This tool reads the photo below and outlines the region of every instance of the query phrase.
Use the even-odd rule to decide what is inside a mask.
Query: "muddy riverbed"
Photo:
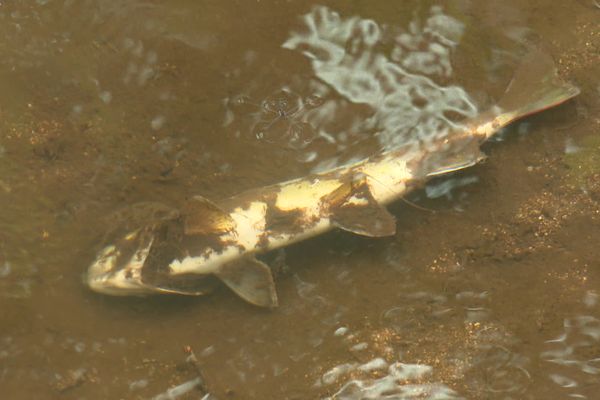
[[[213,399],[596,399],[600,390],[600,43],[600,7],[595,0],[385,1],[204,0],[154,1],[0,0],[0,397],[8,399],[198,399],[207,394],[196,384],[200,373]],[[224,287],[207,297],[114,298],[93,293],[83,284],[83,275],[113,223],[115,212],[141,201],[155,201],[177,207],[195,193],[215,200],[252,188],[324,170],[415,139],[477,115],[498,101],[528,46],[541,47],[555,59],[560,75],[580,87],[581,95],[569,103],[517,123],[483,147],[488,159],[474,167],[436,180],[390,207],[399,224],[393,238],[369,239],[337,231],[287,248],[276,278],[280,307],[270,311],[247,305]],[[381,83],[381,70],[394,64],[397,80]],[[198,362],[185,361],[192,350]]]

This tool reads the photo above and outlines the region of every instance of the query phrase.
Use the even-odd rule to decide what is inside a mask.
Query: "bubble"
[[[248,115],[257,111],[261,106],[251,99],[248,95],[240,94],[226,100],[226,105],[231,111],[237,115]]]
[[[351,347],[350,351],[360,351],[365,350],[368,348],[368,344],[365,342],[361,342]]]
[[[318,158],[318,152],[314,151],[310,151],[308,152],[304,152],[302,153],[297,157],[298,161],[305,163],[310,163],[314,161]]]
[[[138,42],[132,50],[132,54],[137,57],[141,57],[142,56],[144,47],[142,41]]]
[[[166,119],[164,116],[160,115],[152,119],[151,124],[152,129],[157,130],[158,130],[163,127],[164,123],[165,123]]]
[[[341,364],[334,367],[329,370],[322,375],[321,380],[322,384],[329,385],[335,383],[339,377],[355,369],[358,365],[358,363],[344,363],[346,364]]]
[[[7,261],[0,266],[0,278],[4,278],[8,276],[11,272],[11,264]]]
[[[584,294],[584,298],[583,300],[584,304],[588,307],[593,307],[597,305],[600,298],[600,296],[597,291],[593,290],[589,290]],[[0,275],[1,277],[1,272]]]
[[[322,97],[313,94],[304,98],[303,102],[306,108],[311,109],[319,107],[324,103],[324,101]]]
[[[182,396],[201,386],[203,381],[199,378],[196,378],[173,387],[169,389],[165,392],[160,394],[153,397],[152,400],[172,400]]]
[[[273,114],[276,116],[288,117],[292,114],[300,110],[301,106],[301,100],[298,95],[288,90],[283,89],[273,93],[263,100],[261,104],[264,112],[268,114]]]
[[[147,379],[140,379],[130,382],[129,387],[129,389],[130,391],[137,390],[145,388],[148,384],[149,383]]]
[[[215,347],[213,346],[208,346],[200,352],[200,356],[205,357],[207,357],[215,353],[216,351]]]
[[[455,189],[472,184],[478,182],[479,178],[475,176],[467,176],[469,177],[457,178],[453,178],[444,180],[438,183],[431,183],[427,185],[425,189],[427,197],[431,199],[445,197],[449,199],[453,199],[452,191]]]
[[[81,353],[86,350],[86,346],[83,342],[79,342],[74,345],[74,349],[77,353]]]
[[[146,62],[149,64],[154,64],[157,62],[158,58],[157,52],[151,51],[147,53],[146,58]]]
[[[562,375],[556,374],[550,374],[550,378],[553,382],[562,387],[568,388],[573,387],[578,387],[577,382],[572,379]]]
[[[99,94],[100,99],[106,104],[108,104],[111,102],[112,98],[112,94],[108,91],[104,91]]]
[[[334,336],[343,336],[347,334],[349,330],[347,327],[341,327],[335,330],[337,331],[334,332]]]
[[[125,38],[123,41],[123,48],[127,50],[132,48],[135,44],[134,40],[130,38]]]
[[[137,79],[138,85],[142,86],[145,85],[149,78],[154,74],[154,70],[150,67],[148,66],[144,66],[140,72]]]
[[[573,154],[578,153],[581,149],[574,141],[572,138],[568,137],[565,141],[565,154]]]
[[[316,134],[313,128],[310,124],[302,122],[292,124],[288,131],[289,140],[288,141],[288,146],[294,149],[303,149],[309,145],[315,138]]]

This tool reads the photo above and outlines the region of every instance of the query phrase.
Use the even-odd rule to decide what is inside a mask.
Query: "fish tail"
[[[501,113],[497,119],[503,127],[514,121],[558,105],[574,97],[580,93],[579,88],[563,80],[559,77],[553,60],[549,55],[538,49],[532,49],[524,58],[521,64],[517,69],[506,91],[498,103]]]

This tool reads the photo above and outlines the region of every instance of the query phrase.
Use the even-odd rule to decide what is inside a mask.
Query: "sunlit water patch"
[[[334,389],[336,393],[326,399],[462,399],[479,398],[484,395],[492,397],[518,398],[530,387],[532,378],[530,374],[531,362],[529,358],[518,351],[519,339],[495,320],[491,309],[492,300],[489,292],[461,291],[452,296],[435,292],[416,291],[400,295],[395,306],[382,311],[380,322],[363,330],[340,324],[331,334],[347,351],[351,357],[324,370],[314,383],[315,388]]]
[[[444,13],[441,7],[433,6],[424,22],[416,18],[406,27],[379,24],[372,20],[354,16],[346,17],[327,7],[317,6],[301,18],[303,28],[292,33],[281,47],[303,54],[310,62],[314,75],[312,79],[290,77],[288,85],[263,98],[256,98],[252,94],[253,89],[250,85],[247,92],[225,99],[227,113],[225,124],[236,135],[268,143],[274,143],[296,150],[297,161],[311,163],[317,171],[368,156],[370,151],[410,144],[419,149],[459,128],[461,120],[477,115],[477,106],[461,86],[444,84],[453,74],[451,57],[464,32],[464,23]],[[333,153],[345,156],[329,156]]]
[[[384,376],[364,379],[355,378],[348,382],[332,396],[325,399],[329,400],[363,400],[376,399],[403,400],[420,399],[439,400],[464,399],[453,390],[442,383],[425,383],[433,368],[427,365],[415,364],[394,363],[390,365],[382,359],[375,359],[363,364],[353,363],[338,366],[327,372],[322,379],[325,384],[336,375],[347,372],[352,372],[365,375]]]
[[[546,350],[541,353],[541,359],[551,364],[550,371],[548,378],[564,395],[572,398],[591,399],[590,394],[597,392],[589,390],[598,384],[600,377],[600,322],[598,304],[599,295],[594,289],[585,293],[582,300],[584,307],[590,314],[570,317],[564,319],[562,332],[556,337],[545,341]]]
[[[303,17],[304,31],[294,33],[282,46],[300,52],[310,59],[315,75],[325,87],[320,90],[337,95],[335,102],[368,106],[368,111],[361,113],[361,119],[345,134],[351,137],[368,131],[376,135],[381,146],[387,148],[413,143],[416,147],[425,145],[459,127],[458,120],[476,115],[477,108],[467,93],[460,86],[446,86],[436,83],[436,78],[447,78],[452,72],[450,57],[455,46],[459,43],[464,27],[460,21],[444,14],[442,9],[436,6],[431,9],[430,15],[425,21],[413,20],[406,29],[381,25],[372,20],[355,17],[343,17],[335,11],[324,7],[316,7],[308,14]],[[325,135],[336,137],[340,132],[324,131]]]

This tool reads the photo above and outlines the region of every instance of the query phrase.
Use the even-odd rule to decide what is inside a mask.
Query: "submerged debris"
[[[168,390],[153,397],[152,400],[174,400],[192,391],[197,390],[203,394],[202,400],[216,400],[216,397],[210,394],[206,386],[204,377],[203,376],[201,366],[191,346],[185,346],[183,350],[188,355],[186,358],[186,363],[192,367],[197,375],[197,378],[189,380],[183,383],[170,388]]]
[[[56,375],[57,380],[54,386],[57,391],[62,393],[79,386],[86,382],[88,379],[87,369],[83,368],[79,368],[79,369],[67,371],[66,376],[62,376],[59,374]]]

